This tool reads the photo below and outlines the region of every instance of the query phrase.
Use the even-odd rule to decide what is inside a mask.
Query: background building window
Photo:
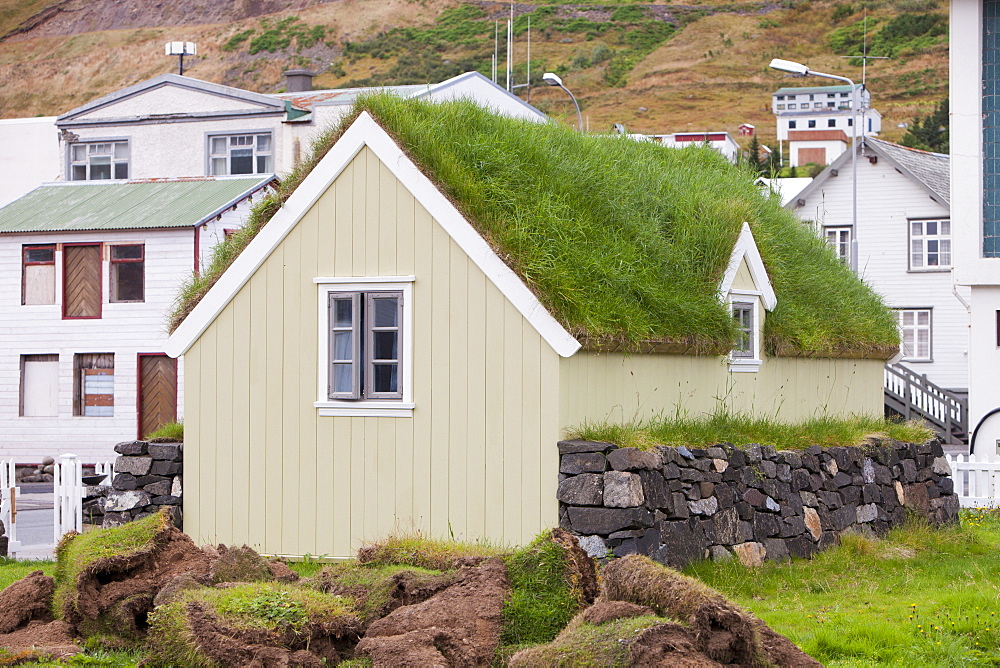
[[[932,324],[931,309],[898,309],[896,313],[901,335],[903,360],[908,361],[932,361],[932,341],[931,330]]]
[[[74,416],[109,417],[114,416],[114,353],[109,353],[74,354]]]
[[[850,263],[851,243],[851,227],[825,227],[824,232],[827,243],[833,247],[839,258],[846,263]]]
[[[115,245],[111,247],[110,266],[110,302],[144,302],[144,245]]]
[[[808,123],[808,127],[811,128],[815,128],[816,126],[816,120],[809,120]]]
[[[930,220],[924,221],[910,220],[909,224],[910,230],[910,269],[931,269],[946,268],[951,266],[950,237],[950,220]]]
[[[797,126],[797,122],[794,120],[790,120],[788,123],[788,128],[791,129],[795,129]]]
[[[24,245],[22,249],[22,296],[21,303],[25,305],[55,304],[55,245]]]
[[[273,153],[271,133],[217,136],[209,137],[210,171],[212,175],[265,174],[273,172]]]
[[[127,179],[129,175],[129,148],[127,140],[118,142],[80,143],[70,145],[70,178],[75,181],[86,180]]]
[[[58,354],[32,354],[30,355],[21,355],[20,378],[19,416],[29,417],[58,416]]]
[[[836,119],[828,119],[828,127],[832,127],[830,128],[836,127]]]

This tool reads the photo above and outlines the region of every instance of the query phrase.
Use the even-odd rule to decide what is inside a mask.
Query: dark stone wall
[[[144,441],[129,441],[115,445],[115,451],[119,454],[115,462],[115,475],[109,486],[87,488],[88,499],[83,506],[85,515],[104,516],[101,523],[104,528],[117,526],[149,516],[165,506],[169,508],[174,524],[182,529],[182,508],[183,443],[151,443]]]
[[[938,524],[957,522],[959,501],[954,493],[951,471],[938,440],[913,445],[885,439],[872,446],[823,448],[814,446],[802,451],[778,451],[772,446],[734,447],[726,443],[710,448],[658,447],[650,452],[591,441],[560,441],[560,481],[557,494],[560,504],[560,525],[578,535],[583,548],[596,557],[644,554],[677,568],[704,558],[719,560],[738,558],[747,565],[758,565],[766,559],[783,560],[792,556],[807,557],[834,544],[844,531],[880,534],[904,522],[909,511]]]

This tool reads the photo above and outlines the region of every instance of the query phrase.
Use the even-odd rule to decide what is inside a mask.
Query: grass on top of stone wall
[[[804,449],[813,445],[826,447],[867,445],[875,438],[889,438],[904,442],[924,442],[935,434],[924,423],[915,421],[899,422],[868,416],[821,416],[798,422],[783,422],[772,418],[731,414],[723,411],[697,416],[679,415],[655,418],[644,422],[620,423],[586,423],[570,432],[573,438],[609,442],[622,447],[636,447],[649,450],[658,445],[677,446],[707,446],[728,442],[738,447],[753,444],[773,445],[779,449]]]

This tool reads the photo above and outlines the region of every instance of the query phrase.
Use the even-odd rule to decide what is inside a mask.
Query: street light
[[[544,82],[551,86],[557,86],[563,89],[571,98],[575,106],[578,118],[578,123],[579,131],[582,132],[583,128],[582,116],[579,105],[575,97],[569,89],[564,86],[560,77],[554,73],[548,72],[544,73],[542,78]]]
[[[857,115],[858,102],[856,85],[850,78],[810,70],[806,65],[792,61],[774,58],[770,64],[771,68],[802,76],[814,76],[843,81],[850,85],[852,93],[851,101],[852,111],[852,196],[852,217],[851,268],[857,275],[859,267],[857,212],[857,138],[858,134]]]

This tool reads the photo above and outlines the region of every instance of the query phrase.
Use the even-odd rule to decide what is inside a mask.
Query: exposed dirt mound
[[[713,668],[723,665],[698,650],[697,633],[678,624],[667,623],[652,627],[642,633],[629,647],[629,665],[639,667],[685,668]]]
[[[373,568],[347,563],[325,567],[310,582],[311,586],[326,593],[345,596],[353,600],[365,624],[385,616],[399,607],[423,602],[456,582],[459,578],[459,572],[444,573],[424,572],[404,568],[386,576],[384,572],[392,567]]]
[[[33,620],[50,621],[52,617],[50,607],[55,585],[53,577],[45,576],[43,572],[38,570],[13,583],[0,592],[0,634],[10,633]]]
[[[219,557],[211,562],[210,569],[212,583],[233,582],[258,582],[271,581],[275,579],[266,559],[246,545],[230,547],[220,544],[217,548]]]
[[[299,580],[300,576],[289,567],[286,563],[279,561],[268,561],[267,565],[270,571],[272,577],[275,581],[287,583],[295,582]]]
[[[551,540],[566,551],[566,560],[567,578],[575,592],[578,596],[582,605],[589,605],[595,601],[598,591],[598,584],[595,561],[581,548],[575,536],[564,529],[556,528],[551,531]]]
[[[623,601],[601,601],[584,610],[582,614],[583,621],[593,625],[600,625],[613,620],[650,615],[656,614],[652,608]]]
[[[464,567],[455,583],[420,603],[399,607],[387,616],[370,623],[366,636],[357,647],[357,654],[371,658],[376,666],[425,665],[488,666],[499,642],[502,606],[509,588],[505,566],[499,558],[492,558],[478,566]]]
[[[74,536],[59,545],[60,569],[69,589],[61,598],[63,619],[77,626],[86,634],[110,624],[114,631],[123,635],[140,635],[145,631],[147,614],[153,609],[155,595],[176,577],[186,573],[197,579],[208,578],[209,560],[189,537],[171,524],[166,514],[146,520],[154,523],[151,538],[137,548],[124,552],[111,550],[110,555],[86,561],[80,567],[81,553],[86,551],[86,545],[73,546],[74,542],[86,540],[87,536]],[[117,536],[127,536],[141,530],[140,523],[134,523],[104,532],[100,540],[113,544]]]
[[[741,609],[707,586],[674,570],[655,563],[645,557],[633,555],[609,563],[602,571],[602,599],[626,601],[652,607],[658,614],[678,620],[695,632],[697,650],[721,664],[757,665],[762,662],[790,666],[817,666],[821,665],[800,650],[790,641],[769,629],[761,620]],[[654,652],[655,646],[646,652]]]
[[[0,657],[0,665],[10,665],[42,657],[64,658],[77,654],[83,650],[75,644],[75,629],[69,624],[62,621],[52,621],[47,623],[40,621],[34,621],[26,626],[11,633],[0,634],[0,647],[6,650],[9,655]]]

